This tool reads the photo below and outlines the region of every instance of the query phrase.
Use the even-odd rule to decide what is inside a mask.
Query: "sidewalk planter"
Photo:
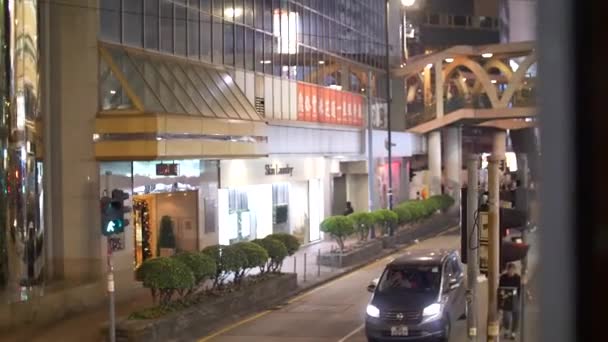
[[[392,249],[396,247],[396,237],[395,235],[393,236],[384,236],[378,239],[383,242],[382,243],[383,250],[384,249]]]
[[[340,268],[353,266],[363,262],[369,261],[383,251],[383,244],[382,240],[373,240],[356,247],[352,250],[343,253],[337,252],[333,252],[322,254],[318,257],[318,261],[321,265],[336,268]]]
[[[410,243],[416,239],[420,239],[438,234],[453,226],[458,225],[459,218],[454,215],[446,213],[439,214],[436,214],[418,223],[400,229],[395,232],[395,241],[398,245]]]
[[[130,320],[124,317],[118,319],[116,330],[117,341],[141,342],[146,341],[187,341],[196,340],[227,323],[230,319],[265,309],[270,306],[278,304],[294,294],[297,289],[297,274],[287,273],[289,274],[280,274],[218,297],[210,297],[204,303],[198,304],[153,320]]]

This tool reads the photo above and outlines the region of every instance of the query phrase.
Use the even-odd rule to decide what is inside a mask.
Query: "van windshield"
[[[386,269],[379,282],[378,287],[378,292],[423,292],[436,293],[439,291],[441,280],[441,271],[439,266],[393,266]]]

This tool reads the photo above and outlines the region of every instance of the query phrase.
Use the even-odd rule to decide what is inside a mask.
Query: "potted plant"
[[[162,257],[167,256],[171,256],[175,254],[176,246],[176,238],[174,233],[173,224],[171,217],[166,215],[161,218],[159,239],[158,243],[159,255]]]

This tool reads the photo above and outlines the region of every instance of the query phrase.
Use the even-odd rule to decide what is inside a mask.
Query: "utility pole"
[[[391,112],[392,94],[391,79],[390,52],[389,29],[390,0],[386,0],[385,13],[385,54],[386,72],[387,104],[387,127],[388,133],[387,137],[388,163],[388,187],[387,191],[388,205],[388,209],[393,209],[392,166],[392,155]],[[389,235],[393,236],[393,229],[392,226],[389,230]]]
[[[372,72],[368,71],[367,77],[368,79],[367,96],[367,100],[368,104],[367,109],[368,113],[367,118],[367,156],[368,178],[368,191],[369,195],[368,208],[371,213],[375,208],[374,200],[375,198],[375,193],[374,189],[375,175],[374,163],[373,154],[373,121],[374,119],[372,109],[372,100],[373,102],[371,82],[372,78]]]
[[[487,329],[487,342],[498,342],[499,334],[498,299],[499,273],[499,248],[500,240],[499,217],[499,165],[504,155],[494,154],[489,157],[488,170],[488,181],[489,195],[488,199],[489,213],[488,218],[489,228],[488,265],[488,306]]]
[[[475,214],[478,208],[479,201],[478,198],[478,155],[472,154],[469,158],[467,165],[468,180],[467,183],[467,225],[466,229],[467,249],[467,320],[468,342],[477,342],[478,311],[477,290],[478,265],[479,259],[478,253],[479,241],[479,234],[475,220]]]
[[[517,201],[523,208],[516,208],[528,212],[527,222],[525,228],[522,232],[522,241],[526,244],[528,243],[527,234],[529,228],[530,228],[528,223],[530,215],[529,191],[528,162],[527,155],[524,154],[520,156],[518,165],[521,189],[517,190],[519,194],[524,197],[522,201]],[[525,318],[526,312],[525,308],[526,302],[527,284],[528,276],[527,278],[528,264],[527,255],[521,260],[521,272],[522,278],[526,280],[522,282],[519,297],[521,302],[520,319],[520,342],[525,342]]]

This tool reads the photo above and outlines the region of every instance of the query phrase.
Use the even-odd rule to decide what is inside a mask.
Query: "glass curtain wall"
[[[384,0],[309,0],[305,1],[283,0],[100,0],[101,39],[107,41],[234,67],[285,78],[328,86],[336,85],[355,92],[364,92],[366,68],[384,68]]]
[[[41,132],[42,124],[39,108],[38,29],[38,1],[30,0],[1,1],[0,9],[1,33],[3,49],[0,49],[0,84],[2,108],[0,116],[0,127],[4,134],[0,135],[0,145],[2,160],[0,164],[0,180],[3,190],[0,194],[0,288],[8,294],[8,300],[28,300],[27,292],[33,286],[42,284],[44,269],[44,231],[42,217],[42,173],[43,169]]]

